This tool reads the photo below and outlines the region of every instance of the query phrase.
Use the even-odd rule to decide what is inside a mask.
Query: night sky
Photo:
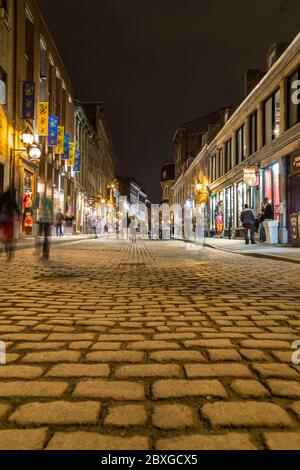
[[[227,105],[239,103],[243,96],[243,75],[247,68],[265,68],[267,50],[273,42],[290,42],[300,30],[300,8],[279,14],[279,0],[38,0],[40,7],[73,82],[78,98],[83,101],[105,101],[113,135],[113,141],[119,163],[118,174],[133,176],[144,185],[152,201],[158,203],[160,196],[160,175],[162,163],[174,156],[172,139],[178,125]]]

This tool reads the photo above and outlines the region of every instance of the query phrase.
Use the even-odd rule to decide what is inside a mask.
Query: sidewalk
[[[292,247],[288,245],[271,245],[259,243],[255,245],[246,245],[244,240],[238,239],[233,240],[217,238],[207,238],[205,241],[205,246],[237,254],[241,254],[247,256],[258,257],[300,264],[300,248]]]

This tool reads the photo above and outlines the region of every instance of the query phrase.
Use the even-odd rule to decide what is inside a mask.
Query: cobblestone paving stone
[[[7,350],[7,365],[0,365],[0,449],[201,449],[300,449],[300,366],[292,364],[292,342],[300,338],[300,269],[299,265],[240,256],[207,248],[199,252],[187,250],[182,242],[160,242],[140,241],[132,245],[122,241],[89,240],[53,247],[50,262],[38,260],[33,250],[19,251],[11,264],[0,261],[0,340],[5,342]]]

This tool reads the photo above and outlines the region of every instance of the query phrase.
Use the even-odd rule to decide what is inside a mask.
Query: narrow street
[[[183,242],[139,241],[135,244],[106,240],[87,240],[53,247],[50,261],[40,261],[33,250],[18,250],[10,265],[1,260],[0,269],[0,340],[6,342],[7,364],[0,367],[0,449],[97,449],[101,450],[244,449],[300,449],[300,366],[292,363],[292,343],[300,338],[300,265],[246,257],[206,248],[199,252],[186,250]]]

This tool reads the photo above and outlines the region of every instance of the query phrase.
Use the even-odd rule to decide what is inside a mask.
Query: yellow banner
[[[48,134],[48,125],[49,111],[49,107],[48,102],[39,102],[38,105],[38,134],[42,136],[47,136]]]
[[[68,162],[68,166],[74,166],[75,162],[75,152],[76,146],[74,142],[71,142],[70,145],[69,157]]]
[[[64,154],[64,127],[62,126],[58,126],[58,144],[55,148],[55,154],[62,155]]]

